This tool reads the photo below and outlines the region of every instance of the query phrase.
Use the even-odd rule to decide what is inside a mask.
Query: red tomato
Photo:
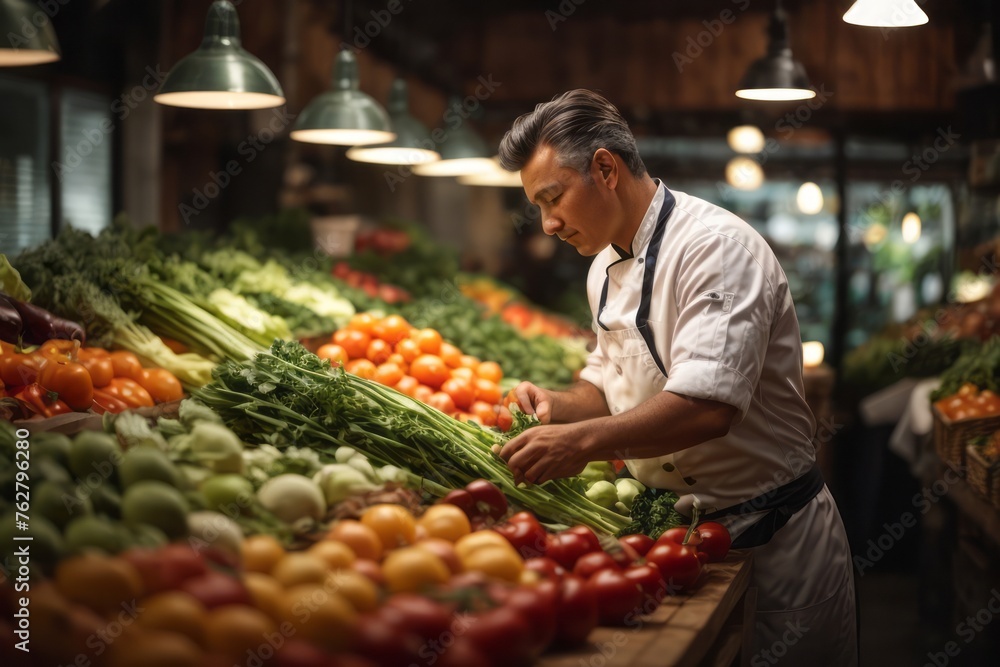
[[[145,591],[149,594],[164,591],[178,589],[186,580],[204,575],[208,569],[203,557],[188,546],[181,544],[171,544],[156,550],[148,549],[130,549],[119,556],[135,567],[143,581]]]
[[[505,537],[524,559],[534,558],[544,555],[547,539],[547,532],[531,512],[519,512],[510,518],[506,523],[494,526],[493,529]]]
[[[603,551],[595,551],[583,555],[576,561],[572,573],[585,579],[589,579],[596,573],[604,569],[621,570],[620,566],[611,555]]]
[[[208,610],[227,605],[253,605],[252,600],[248,591],[242,582],[234,576],[228,575],[215,570],[211,570],[199,577],[188,579],[180,586],[180,590],[188,593],[194,597]]]
[[[577,525],[564,532],[581,536],[586,542],[588,546],[588,551],[596,551],[602,548],[596,535],[591,528],[583,525]]]
[[[489,661],[493,667],[505,667],[530,663],[532,657],[531,648],[528,644],[533,632],[527,621],[520,611],[509,606],[500,606],[469,618],[467,627],[463,624],[459,627],[465,627],[465,634]]]
[[[407,631],[412,632],[425,641],[438,640],[450,629],[452,621],[452,613],[448,607],[425,596],[409,593],[399,593],[390,597],[379,610],[380,616],[389,622]]]
[[[402,625],[391,619],[393,612],[388,615],[377,612],[366,614],[359,619],[351,638],[351,649],[360,655],[373,661],[378,665],[403,666],[419,663],[421,647],[424,646],[425,640]]]
[[[706,522],[699,524],[698,529],[702,542],[698,550],[708,554],[710,562],[717,562],[723,560],[727,556],[732,544],[731,536],[724,525],[714,522]]]
[[[646,554],[646,560],[657,565],[667,585],[667,592],[672,594],[678,591],[690,588],[695,582],[700,574],[701,564],[695,547],[681,545],[670,540],[659,542]]]
[[[471,519],[478,516],[475,498],[467,491],[463,489],[456,489],[451,491],[438,502],[451,504],[460,508]]]
[[[512,590],[504,601],[505,605],[518,611],[527,622],[531,631],[528,643],[531,655],[536,658],[551,644],[555,636],[557,623],[556,610],[558,591],[558,584],[553,581],[543,581],[531,587],[518,587]]]
[[[683,544],[689,528],[688,526],[680,526],[671,528],[664,532],[657,541],[657,544],[669,541],[679,544]],[[701,538],[696,528],[688,539],[687,546],[698,547],[701,543]]]
[[[472,641],[459,635],[455,640],[453,644],[445,649],[439,660],[433,663],[437,667],[468,667],[471,665],[484,665],[488,664],[488,660]],[[431,665],[430,658],[423,663]]]
[[[506,497],[500,489],[490,481],[483,479],[473,481],[466,485],[465,490],[469,492],[475,500],[480,514],[488,515],[495,520],[502,518],[508,510],[508,503]]]
[[[547,557],[527,558],[524,566],[526,570],[537,572],[543,579],[551,579],[559,582],[567,573],[566,570],[553,560]]]
[[[557,607],[557,620],[556,643],[565,647],[579,646],[584,643],[593,628],[597,626],[599,619],[598,603],[595,593],[588,587],[583,579],[572,574],[567,574],[560,583]]]
[[[329,654],[310,643],[299,639],[292,638],[280,645],[274,656],[273,667],[329,667],[331,663]],[[227,664],[233,662],[229,660]]]
[[[650,613],[656,609],[666,594],[666,584],[657,566],[651,562],[641,565],[635,565],[623,571],[627,579],[639,584],[643,594],[642,610],[644,614]]]
[[[646,534],[639,533],[623,536],[619,540],[622,544],[626,544],[634,549],[640,557],[644,557],[656,542]]]
[[[567,531],[554,535],[549,535],[548,542],[546,548],[546,554],[568,571],[572,571],[578,559],[584,555],[592,551],[586,538]]]
[[[641,557],[636,550],[627,544],[619,543],[611,546],[608,552],[620,568],[624,569],[639,561]]]
[[[604,569],[597,572],[587,581],[586,586],[592,590],[596,596],[599,610],[600,625],[622,625],[641,611],[641,606],[643,599],[643,590],[638,583],[627,578],[622,571],[615,569]]]

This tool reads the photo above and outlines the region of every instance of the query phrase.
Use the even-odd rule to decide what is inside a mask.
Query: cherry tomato
[[[710,562],[717,562],[723,560],[727,556],[732,544],[731,536],[724,525],[714,522],[706,522],[699,524],[698,529],[702,542],[698,550],[708,554]]]
[[[701,570],[701,563],[694,547],[682,545],[669,540],[657,543],[646,555],[646,560],[657,565],[667,585],[667,592],[672,594],[676,591],[689,589],[696,582]]]
[[[567,574],[560,582],[557,606],[557,616],[556,643],[565,647],[574,647],[585,643],[590,633],[599,623],[599,612],[597,598],[593,590],[588,587],[583,579],[572,574]]]
[[[579,535],[585,540],[588,546],[588,551],[596,551],[602,548],[596,534],[589,527],[582,525],[578,525],[566,530],[567,533]]]
[[[624,536],[619,539],[620,542],[633,548],[640,557],[644,557],[656,542],[647,535],[641,533],[637,533]]]
[[[604,569],[620,570],[619,564],[614,559],[611,555],[603,551],[595,551],[583,555],[577,561],[573,569],[573,574],[589,580],[594,574]]]

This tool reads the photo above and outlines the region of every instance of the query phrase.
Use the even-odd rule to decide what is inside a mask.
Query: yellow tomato
[[[391,552],[383,563],[382,570],[388,589],[392,592],[415,592],[432,585],[446,583],[450,577],[450,571],[446,564],[436,555],[427,550],[417,547],[405,547]]]
[[[509,542],[503,536],[496,532],[491,530],[480,530],[463,537],[455,543],[456,550],[460,559],[464,561],[465,557],[477,549],[489,546],[498,546],[507,548],[513,550]]]
[[[285,588],[271,576],[257,572],[245,573],[243,581],[255,606],[266,614],[273,620],[280,623],[283,618],[282,608],[285,592]]]
[[[328,590],[322,585],[309,584],[294,587],[288,591],[285,597],[284,614],[284,622],[291,624],[296,631],[296,637],[318,645],[332,652],[340,651],[347,647],[358,619],[357,613],[349,601],[338,593]]]
[[[267,645],[267,638],[276,632],[277,627],[274,621],[263,612],[253,607],[233,604],[219,607],[209,612],[205,626],[206,645],[209,651],[220,655],[229,660],[244,660],[248,652],[254,653],[263,645]]]
[[[352,569],[340,569],[331,573],[324,584],[326,589],[342,596],[349,601],[356,611],[362,613],[375,610],[378,605],[378,590],[373,581],[363,574]]]
[[[58,591],[69,600],[80,603],[104,616],[122,611],[122,606],[138,599],[142,592],[142,580],[134,567],[122,559],[91,553],[63,560],[56,568],[55,581]]]
[[[207,614],[203,605],[190,594],[180,591],[166,591],[143,600],[141,605],[144,610],[136,619],[144,629],[181,634],[197,644],[204,645],[204,630]]]
[[[333,540],[324,540],[315,544],[308,549],[307,553],[318,557],[325,562],[329,569],[337,569],[350,567],[356,559],[356,555],[349,546],[339,541]]]
[[[435,537],[454,542],[471,532],[471,526],[466,514],[457,506],[445,503],[431,506],[419,520],[417,525],[424,529],[428,537]]]
[[[244,540],[242,547],[242,556],[244,569],[249,572],[270,573],[276,564],[284,558],[286,554],[285,549],[273,536],[261,534],[252,536]]]
[[[511,548],[506,548],[495,545],[486,545],[472,551],[462,558],[462,564],[466,571],[477,571],[498,579],[512,583],[518,583],[524,568],[523,559]]]
[[[358,521],[346,519],[337,522],[330,529],[327,537],[345,544],[353,551],[357,558],[378,561],[382,558],[383,547],[379,536],[374,530]]]
[[[305,583],[322,583],[329,573],[329,568],[324,560],[317,555],[306,553],[291,553],[276,565],[272,573],[275,580],[286,588]]]
[[[415,531],[416,523],[409,511],[400,505],[390,504],[378,504],[367,509],[361,517],[361,523],[374,531],[378,537],[384,549],[388,550],[411,544],[415,541]]]
[[[138,630],[134,632],[127,632],[110,644],[106,661],[100,663],[110,667],[133,667],[138,664],[147,667],[200,667],[205,664],[203,652],[186,636],[171,632]]]

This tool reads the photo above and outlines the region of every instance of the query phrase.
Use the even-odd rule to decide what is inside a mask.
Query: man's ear
[[[599,180],[612,190],[616,188],[619,175],[618,169],[618,165],[612,153],[606,149],[601,148],[596,151],[592,160],[591,169],[591,174],[595,181]]]

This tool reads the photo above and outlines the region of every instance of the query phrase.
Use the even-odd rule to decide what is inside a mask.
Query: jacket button
[[[621,408],[616,406],[614,409],[614,410],[616,413],[620,413],[621,412]]]

